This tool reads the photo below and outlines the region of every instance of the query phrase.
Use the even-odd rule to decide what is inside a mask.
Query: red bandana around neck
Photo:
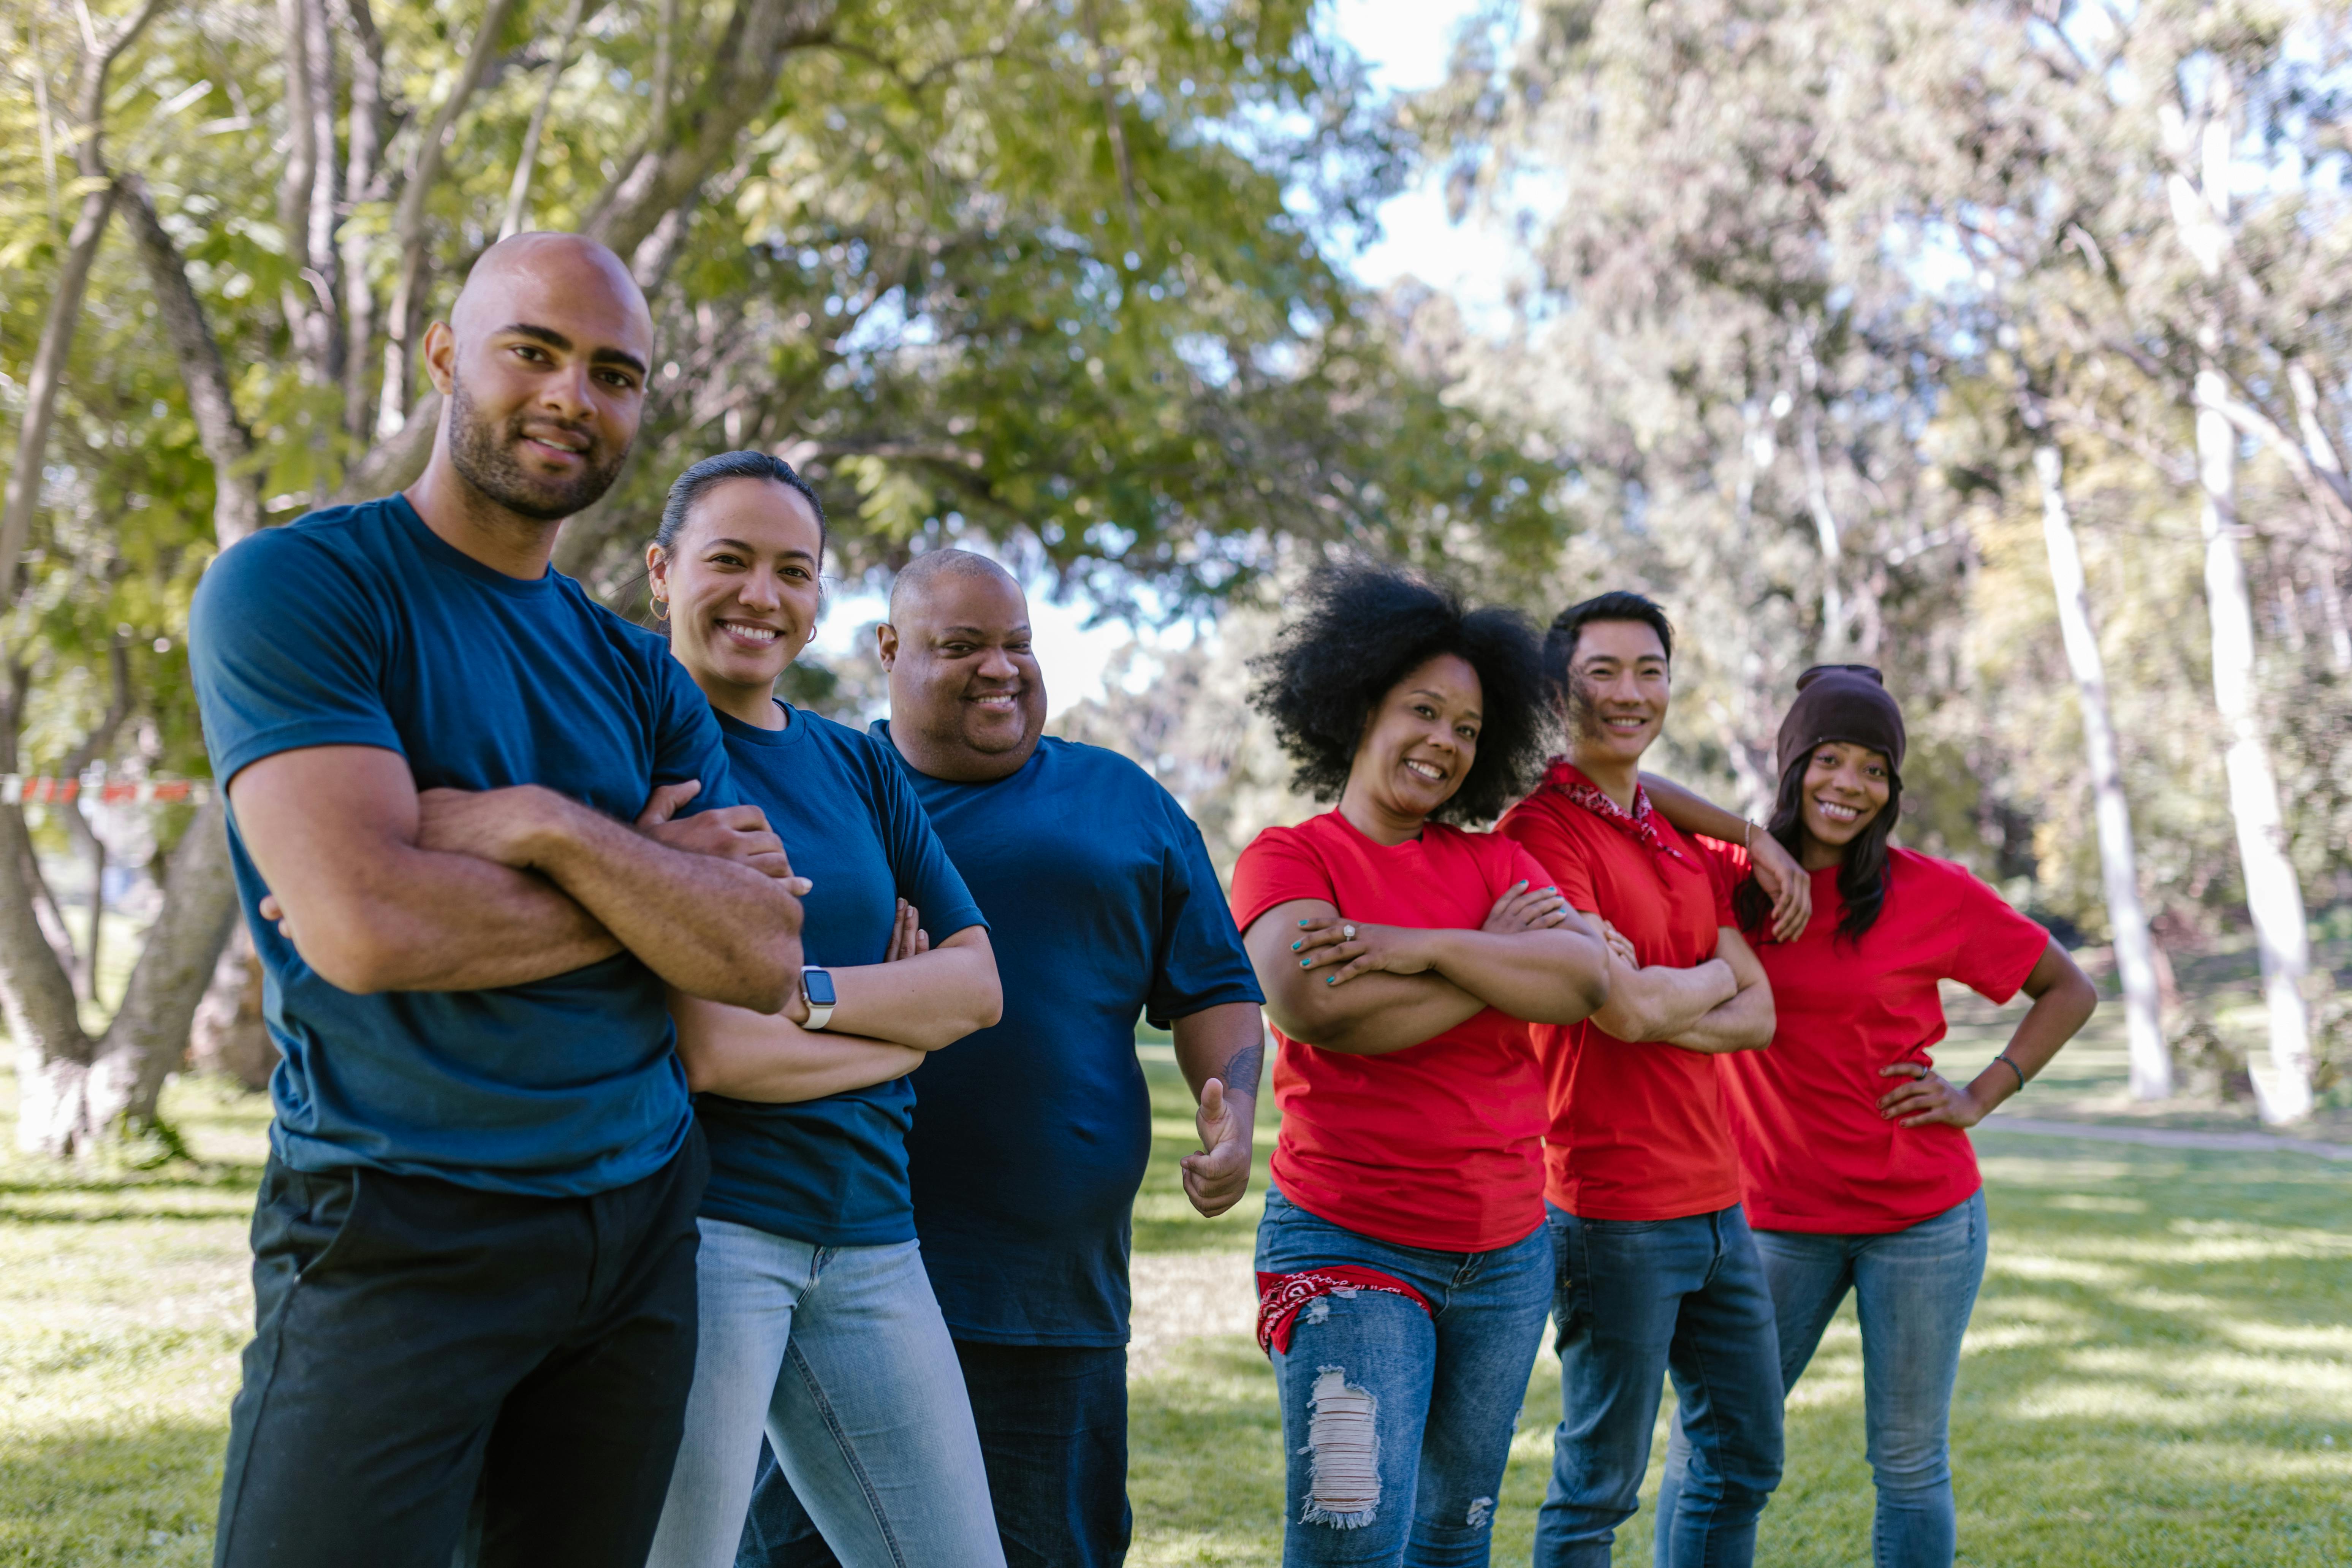
[[[1688,860],[1659,830],[1660,820],[1645,791],[1637,784],[1631,814],[1594,784],[1563,755],[1550,759],[1542,785],[1559,792],[1572,803],[1604,820],[1620,832],[1660,853],[1688,865]]]

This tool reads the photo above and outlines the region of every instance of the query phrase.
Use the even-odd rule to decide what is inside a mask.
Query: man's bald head
[[[889,596],[888,614],[893,624],[902,621],[902,613],[912,616],[916,600],[929,595],[933,584],[948,580],[994,580],[1020,595],[1020,584],[1000,563],[976,553],[958,549],[940,549],[917,556],[894,578]]]
[[[889,680],[892,741],[915,768],[936,778],[983,783],[1018,772],[1034,752],[1045,721],[1045,691],[1033,649],[1027,604],[1019,583],[998,563],[967,551],[940,550],[918,557],[899,573],[892,586],[889,621],[877,629],[878,650]]]
[[[609,247],[584,237],[567,233],[534,232],[515,235],[494,244],[478,257],[451,310],[450,325],[462,341],[509,322],[536,321],[559,300],[567,313],[593,315],[606,324],[614,345],[625,350],[635,344],[640,374],[652,350],[653,324],[646,299],[622,260]]]
[[[535,525],[560,521],[598,500],[619,475],[639,426],[655,335],[645,297],[618,257],[602,244],[575,235],[533,232],[500,240],[477,260],[446,323],[434,323],[424,342],[428,371],[449,402],[425,487],[434,494],[449,488]]]

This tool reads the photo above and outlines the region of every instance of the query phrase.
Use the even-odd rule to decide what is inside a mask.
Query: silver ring
[[[1357,933],[1357,927],[1351,923],[1342,925],[1343,940],[1353,941]]]

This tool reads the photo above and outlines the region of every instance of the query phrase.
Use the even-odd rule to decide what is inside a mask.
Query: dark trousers
[[[642,1568],[652,1542],[683,1426],[697,1344],[696,1216],[709,1166],[698,1130],[667,1167],[637,1184],[586,1198],[546,1198],[492,1193],[370,1170],[310,1174],[268,1163],[252,1225],[257,1333],[244,1353],[242,1386],[234,1405],[215,1556],[216,1568],[435,1568],[451,1562],[474,1510],[480,1564]]]
[[[1126,1561],[1133,1519],[1126,1495],[1128,1402],[1125,1348],[1073,1348],[992,1344],[960,1340],[954,1343],[966,1380],[1008,1568],[1117,1568]],[[839,1568],[836,1563],[764,1444],[736,1568]]]

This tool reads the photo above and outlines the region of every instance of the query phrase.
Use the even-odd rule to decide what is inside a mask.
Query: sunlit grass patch
[[[2297,1155],[2189,1152],[2007,1134],[1995,1126],[1979,1132],[1990,1194],[1992,1263],[1967,1343],[1953,1427],[1963,1563],[1978,1568],[2340,1568],[2352,1555],[2352,1168]],[[205,1163],[150,1170],[63,1167],[0,1157],[0,1565],[196,1564],[206,1562],[226,1419],[249,1313],[245,1227],[264,1149],[266,1101],[175,1083],[165,1107]],[[1270,1104],[1262,1108],[1257,1188],[1227,1217],[1203,1222],[1182,1198],[1176,1162],[1193,1147],[1188,1097],[1171,1062],[1146,1060],[1155,1096],[1154,1155],[1136,1224],[1139,1307],[1148,1287],[1160,1313],[1148,1353],[1139,1334],[1131,1435],[1138,1568],[1278,1563],[1284,1466],[1272,1374],[1249,1335],[1249,1254],[1275,1130]],[[1868,1563],[1872,1496],[1864,1450],[1861,1343],[1850,1308],[1832,1323],[1788,1410],[1789,1470],[1762,1526],[1758,1562],[1778,1568],[1859,1568]],[[1558,1365],[1547,1350],[1533,1367],[1496,1515],[1496,1563],[1527,1563],[1558,1416]],[[1649,1564],[1655,1459],[1643,1510],[1619,1535],[1618,1563]]]
[[[1979,1130],[1993,1220],[1991,1262],[1965,1349],[1952,1430],[1963,1563],[1979,1568],[2279,1568],[2352,1563],[2352,1169],[2302,1156],[2093,1145],[2006,1132]],[[1229,1335],[1162,1348],[1155,1374],[1138,1380],[1134,1459],[1140,1563],[1279,1562],[1281,1469],[1271,1372],[1244,1338]],[[1850,1304],[1831,1325],[1788,1410],[1789,1468],[1760,1530],[1758,1561],[1780,1568],[1863,1568],[1869,1561],[1873,1495],[1866,1464],[1859,1331]],[[1496,1514],[1495,1563],[1528,1562],[1558,1416],[1558,1365],[1546,1352],[1534,1369]],[[1210,1227],[1180,1208],[1172,1161],[1192,1145],[1173,1068],[1151,1067],[1163,1132],[1146,1192],[1164,1205],[1138,1249],[1246,1248],[1231,1218]],[[1642,1512],[1618,1534],[1617,1563],[1648,1565],[1663,1421]]]
[[[0,1563],[33,1568],[208,1563],[228,1403],[236,1386],[236,1356],[251,1327],[247,1233],[268,1115],[266,1100],[193,1081],[171,1086],[163,1109],[205,1164],[174,1163],[156,1170],[54,1165],[9,1154],[0,1160]],[[0,1078],[12,1110],[14,1078]]]

